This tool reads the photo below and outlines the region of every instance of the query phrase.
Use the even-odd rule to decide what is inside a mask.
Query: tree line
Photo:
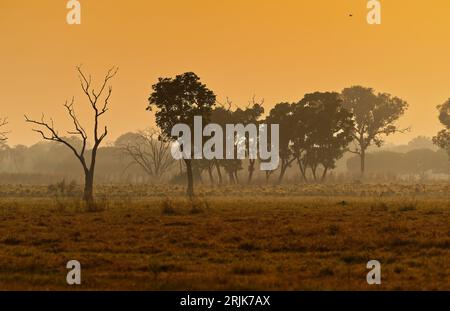
[[[244,111],[239,109],[233,112],[222,105],[217,106],[216,96],[200,79],[195,73],[189,72],[170,78],[162,78],[152,87],[153,91],[150,96],[148,110],[156,109],[156,123],[161,130],[163,140],[171,141],[179,139],[172,136],[171,130],[175,124],[183,123],[193,128],[194,116],[202,116],[206,122],[216,123],[220,125],[241,123],[243,124],[263,122],[267,124],[279,124],[280,129],[279,144],[279,153],[281,165],[277,182],[282,182],[287,168],[296,163],[303,178],[307,181],[307,172],[311,172],[314,180],[323,180],[328,172],[334,168],[337,160],[341,158],[346,151],[354,152],[360,156],[361,166],[361,175],[364,175],[366,150],[372,145],[382,146],[384,136],[407,130],[398,128],[396,122],[404,113],[408,106],[406,101],[386,93],[375,93],[374,89],[357,86],[345,89],[341,93],[333,92],[317,92],[305,95],[300,101],[293,103],[283,102],[276,104],[265,119],[261,120],[264,109],[261,105],[255,105]],[[238,160],[227,160],[224,166],[232,181],[236,177],[236,173],[242,162]],[[191,159],[184,159],[186,165],[188,181],[187,195],[193,196],[193,172]],[[220,161],[212,160],[204,165],[213,166],[219,169]],[[254,170],[254,162],[249,168],[249,181]],[[274,172],[267,171],[267,179]],[[351,143],[355,144],[353,148],[348,147]],[[248,149],[249,142],[247,138],[246,145]]]
[[[121,137],[116,143],[129,158],[151,176],[159,178],[166,172],[176,166],[170,154],[170,143],[178,138],[171,136],[171,129],[175,124],[182,123],[192,127],[194,116],[200,116],[205,120],[204,124],[215,123],[223,127],[227,124],[279,124],[280,133],[279,140],[280,168],[276,171],[265,172],[267,181],[277,172],[276,182],[281,183],[289,167],[297,167],[299,176],[306,182],[312,180],[320,182],[336,167],[336,163],[347,151],[356,154],[359,159],[359,169],[362,179],[366,169],[366,155],[368,148],[383,146],[385,136],[406,132],[409,128],[400,128],[396,123],[409,107],[405,100],[387,93],[377,93],[372,88],[357,86],[346,88],[340,92],[316,92],[307,94],[297,102],[279,102],[265,115],[264,100],[252,99],[245,108],[234,108],[230,99],[223,103],[218,102],[215,93],[205,85],[195,73],[188,72],[171,78],[161,78],[153,85],[148,101],[147,110],[154,112],[158,128]],[[108,110],[112,92],[110,81],[117,75],[117,68],[110,69],[104,77],[97,90],[94,90],[92,78],[77,67],[81,88],[92,111],[93,124],[91,146],[85,127],[80,123],[75,110],[74,99],[63,104],[73,125],[73,130],[63,135],[58,132],[52,119],[32,119],[25,115],[25,121],[33,125],[33,130],[41,135],[42,139],[58,143],[70,150],[81,166],[85,175],[83,200],[90,206],[94,206],[93,188],[98,149],[108,134],[108,128],[100,125],[100,119]],[[245,162],[247,173],[245,183],[252,183],[257,160],[201,160],[183,159],[183,165],[180,164],[180,173],[184,168],[187,181],[187,195],[194,196],[194,177],[206,171],[212,184],[224,184],[227,177],[229,183],[243,183],[239,180],[238,171],[242,170]],[[450,99],[444,104],[438,107],[440,114],[439,119],[445,127],[433,140],[436,145],[450,152]],[[7,133],[3,131],[0,135],[0,140],[5,144]],[[6,119],[1,119],[0,129],[7,125]],[[246,138],[245,145],[248,152],[249,142]]]

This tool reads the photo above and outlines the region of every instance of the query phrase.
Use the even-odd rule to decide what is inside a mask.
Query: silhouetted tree
[[[292,142],[291,149],[293,156],[297,162],[298,167],[300,171],[303,181],[307,182],[308,180],[307,176],[308,160],[308,150],[312,150],[311,149],[313,142],[310,138],[314,129],[317,124],[311,124],[309,114],[312,113],[311,109],[304,102],[300,102],[292,106],[293,116],[293,122],[292,127],[288,130],[290,130]]]
[[[211,113],[210,118],[211,123],[217,124],[221,127],[223,132],[225,133],[226,124],[232,124],[233,120],[231,108],[231,102],[227,97],[227,106],[223,105],[217,106],[213,109]],[[220,185],[224,182],[221,168],[223,167],[226,160],[224,159],[214,159],[212,160],[218,176],[218,184]],[[226,151],[226,139],[224,139],[222,148]]]
[[[257,103],[254,97],[247,107],[243,109],[239,108],[233,111],[231,109],[231,101],[227,100],[228,107],[223,106],[215,108],[211,116],[211,121],[221,126],[223,131],[227,135],[234,135],[233,139],[235,143],[235,148],[239,145],[244,144],[246,156],[249,158],[248,175],[247,183],[251,182],[254,171],[254,167],[257,159],[250,159],[249,155],[250,141],[252,138],[247,135],[244,137],[239,137],[234,133],[227,133],[226,128],[226,124],[243,124],[245,127],[250,124],[257,126],[259,117],[261,116],[264,111],[262,106],[263,100],[261,103]],[[235,158],[231,160],[229,159],[215,160],[216,165],[218,166],[218,173],[220,173],[220,167],[223,167],[228,175],[230,184],[235,184],[239,183],[239,179],[238,172],[243,169],[243,160]],[[224,143],[223,148],[226,149],[226,144],[227,138],[222,142]],[[235,156],[237,156],[237,147],[235,150]]]
[[[166,140],[162,138],[162,134],[159,130],[153,129],[146,129],[146,130],[135,133],[136,136],[131,139],[127,139],[123,137],[119,140],[117,146],[120,148],[131,158],[132,162],[140,166],[149,176],[158,178],[159,180],[175,163],[175,162],[171,155],[170,147],[170,143]]]
[[[233,112],[233,117],[235,124],[243,124],[245,127],[249,124],[253,124],[258,125],[260,116],[261,117],[264,112],[263,106],[264,102],[263,98],[260,102],[256,101],[254,96],[248,106],[244,109],[238,108]],[[250,137],[246,137],[246,153],[249,159],[248,162],[248,174],[247,183],[250,184],[252,180],[255,169],[255,165],[257,161],[256,159],[251,159],[249,156]],[[237,171],[235,174],[237,175]]]
[[[307,94],[297,105],[296,113],[301,114],[300,119],[307,126],[295,133],[299,142],[303,144],[305,153],[300,161],[303,165],[305,171],[308,166],[311,170],[314,180],[318,180],[317,170],[320,165],[324,168],[320,179],[323,182],[329,169],[334,169],[336,165],[336,161],[342,157],[349,144],[353,139],[353,131],[354,123],[352,119],[352,115],[347,109],[343,108],[341,96],[337,93],[333,92],[318,92],[311,94]],[[298,149],[296,148],[294,153],[298,156]],[[298,125],[293,127],[298,129]]]
[[[443,149],[446,150],[450,157],[450,99],[449,99],[442,105],[438,106],[439,112],[439,119],[440,121],[446,128],[438,133],[436,137],[433,138],[433,142],[438,146]]]
[[[355,122],[354,135],[355,149],[349,151],[359,155],[360,159],[360,166],[361,176],[364,176],[365,166],[365,156],[368,147],[374,144],[379,148],[384,142],[382,137],[399,132],[404,132],[405,130],[399,129],[395,123],[404,113],[408,106],[407,102],[399,98],[386,93],[382,93],[376,94],[372,88],[367,88],[360,86],[353,86],[342,91],[344,106],[353,113]]]
[[[173,137],[171,135],[172,128],[177,124],[182,123],[188,125],[193,132],[194,116],[202,116],[204,120],[203,125],[208,121],[212,110],[216,102],[216,98],[215,94],[200,82],[200,78],[193,72],[188,72],[172,78],[159,78],[158,82],[152,86],[153,91],[149,98],[149,105],[146,109],[151,111],[153,106],[157,108],[156,115],[156,123],[162,131],[165,140],[175,140],[179,138]],[[188,197],[194,195],[192,163],[192,159],[184,159],[186,166],[188,180],[187,193]]]
[[[287,103],[279,103],[271,110],[266,120],[266,124],[279,124],[279,153],[281,164],[280,173],[278,179],[278,183],[281,183],[287,170],[295,159],[294,154],[291,148],[291,144],[296,133],[293,131],[294,123],[293,108],[291,104]]]
[[[106,125],[103,131],[99,132],[99,120],[102,115],[108,111],[108,106],[110,98],[112,94],[112,86],[108,86],[108,82],[117,74],[118,69],[114,67],[108,71],[98,91],[95,91],[92,87],[92,81],[91,76],[86,76],[78,65],[77,70],[79,74],[81,87],[88,100],[94,114],[93,135],[93,146],[90,155],[90,163],[88,163],[85,153],[87,148],[88,137],[84,127],[81,124],[75,112],[74,105],[74,97],[70,103],[67,100],[64,105],[74,125],[74,130],[68,132],[68,134],[78,136],[81,140],[81,147],[79,147],[68,139],[60,135],[54,126],[53,118],[48,123],[43,116],[40,121],[30,119],[25,115],[25,121],[41,127],[37,129],[33,129],[34,132],[40,133],[43,139],[60,143],[68,147],[74,154],[81,164],[85,175],[85,181],[83,199],[87,204],[88,209],[94,208],[94,202],[93,191],[95,168],[98,148],[108,133]],[[101,103],[98,99],[105,95]]]

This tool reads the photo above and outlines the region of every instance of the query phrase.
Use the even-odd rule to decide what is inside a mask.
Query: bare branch
[[[50,123],[46,122],[44,116],[41,117],[41,121],[38,121],[28,118],[28,116],[24,115],[26,122],[33,124],[45,129],[50,135],[45,134],[44,130],[37,128],[32,129],[41,135],[44,140],[52,141],[64,144],[71,149],[76,156],[82,163],[84,166],[84,159],[83,154],[78,152],[75,147],[66,140],[59,136],[57,131],[54,128],[54,124],[52,118]]]
[[[98,147],[103,139],[107,136],[108,132],[106,126],[102,134],[98,133],[99,120],[98,122],[99,117],[108,111],[108,106],[110,98],[112,94],[112,86],[108,86],[108,91],[103,101],[103,105],[99,108],[97,104],[99,99],[102,95],[109,81],[116,76],[119,68],[115,67],[110,68],[104,78],[103,82],[100,87],[100,89],[97,93],[91,86],[91,76],[87,77],[82,71],[81,66],[77,66],[77,70],[79,74],[82,88],[87,97],[95,113],[94,118],[94,153]]]
[[[99,92],[98,91],[97,95],[93,89],[92,92],[96,99],[102,94],[109,80],[113,78],[117,73],[119,68],[117,67],[113,67],[109,69],[104,79],[104,81]],[[110,89],[110,94],[111,92],[111,86]]]
[[[81,124],[80,123],[76,115],[74,107],[74,98],[72,98],[72,100],[70,104],[66,101],[65,106],[68,112],[68,113],[72,120],[75,128],[75,131],[69,131],[68,133],[72,135],[77,135],[81,136],[82,142],[82,148],[79,154],[81,156],[83,156],[86,148],[87,142],[87,135],[85,130]]]

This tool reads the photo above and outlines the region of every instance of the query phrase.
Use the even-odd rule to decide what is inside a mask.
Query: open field
[[[182,197],[183,186],[99,186],[97,195],[104,210],[95,213],[83,211],[81,204],[75,199],[50,197],[46,193],[46,187],[0,186],[0,290],[70,290],[74,289],[139,290],[252,290],[363,290],[367,289],[396,290],[450,290],[450,188],[448,184],[434,185],[347,185],[269,186],[206,188],[198,189],[199,198],[191,202]],[[366,282],[366,263],[374,258],[382,263],[382,286],[370,288]],[[66,263],[74,258],[82,264],[82,285],[74,288],[66,285]]]

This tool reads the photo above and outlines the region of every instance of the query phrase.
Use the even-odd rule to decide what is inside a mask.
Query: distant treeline
[[[77,160],[69,149],[62,145],[49,142],[41,142],[29,147],[21,145],[13,147],[3,148],[0,152],[0,157],[2,177],[0,182],[5,183],[51,183],[62,179],[73,180],[82,183],[83,172]],[[112,146],[100,148],[98,155],[98,164],[96,176],[100,182],[149,182],[147,174],[129,161],[126,157],[121,148]]]
[[[371,175],[398,177],[404,176],[409,177],[415,176],[424,179],[437,178],[437,174],[446,175],[450,175],[450,166],[448,162],[448,154],[443,150],[434,151],[429,149],[418,149],[403,153],[388,151],[381,151],[367,154],[366,163],[366,171],[369,176]],[[347,166],[350,173],[359,174],[359,157],[353,157],[347,161]]]
[[[0,183],[19,184],[50,184],[64,179],[68,182],[72,180],[82,184],[83,174],[81,168],[69,149],[62,145],[49,142],[41,142],[30,146],[19,145],[12,147],[4,146],[0,150]],[[380,180],[386,180],[402,178],[428,179],[439,178],[450,176],[450,167],[447,152],[434,146],[430,138],[418,137],[406,145],[388,146],[380,150],[373,148],[366,156],[366,163],[367,179]],[[108,146],[100,148],[98,154],[98,166],[96,172],[96,179],[102,183],[185,183],[185,163],[167,158],[169,163],[165,164],[164,171],[154,173],[150,172],[137,162],[129,152],[141,145],[142,156],[151,159],[142,140],[144,136],[154,143],[160,143],[157,139],[144,135],[152,131],[144,131],[136,133],[126,133]],[[343,160],[338,163],[335,171],[328,175],[326,181],[332,182],[351,181],[359,178],[360,160],[358,156],[347,153]],[[207,166],[203,166],[203,161],[193,162],[196,181],[208,184],[218,180],[217,169],[209,171]],[[249,162],[245,160],[236,165],[232,165],[237,171],[233,182],[240,183],[247,183]],[[302,181],[296,168],[291,166],[286,173],[285,183]],[[254,171],[254,183],[266,183],[266,174],[258,170]],[[226,160],[222,160],[221,167],[224,172],[223,183],[230,183],[230,178],[224,169],[227,165]]]

